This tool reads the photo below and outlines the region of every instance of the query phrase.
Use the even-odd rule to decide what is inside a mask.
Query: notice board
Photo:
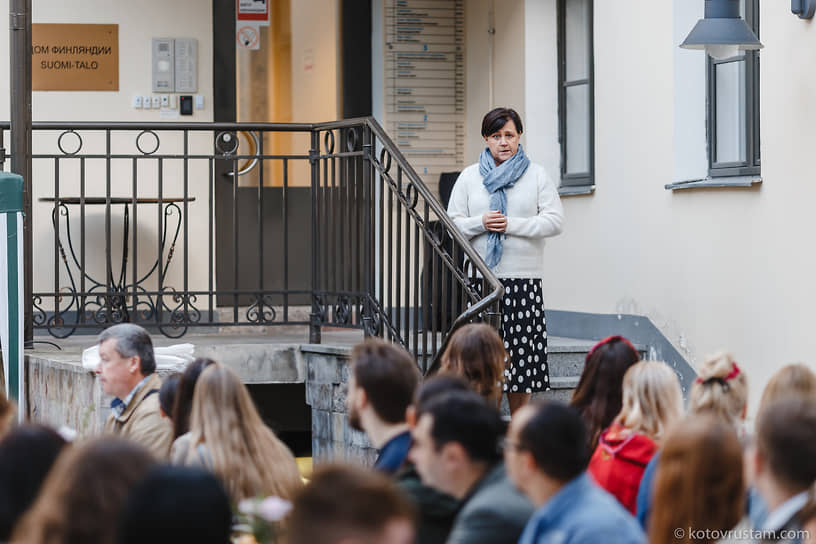
[[[119,69],[118,24],[32,24],[32,89],[36,91],[62,90],[73,91],[119,91]]]

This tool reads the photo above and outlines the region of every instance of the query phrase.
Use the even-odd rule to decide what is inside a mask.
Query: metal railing
[[[368,335],[383,336],[408,348],[425,369],[453,329],[468,321],[485,320],[498,327],[501,285],[447,216],[444,209],[373,117],[318,124],[202,123],[35,123],[30,216],[34,230],[33,265],[33,326],[59,338],[129,320],[156,329],[168,336],[180,337],[193,328],[218,326],[309,325],[311,342],[319,343],[323,326],[360,328]],[[8,157],[3,142],[10,125],[0,123],[0,170]]]

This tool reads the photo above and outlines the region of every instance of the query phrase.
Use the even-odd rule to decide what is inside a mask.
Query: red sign
[[[236,0],[236,18],[238,22],[243,21],[254,21],[267,22],[269,18],[269,0]]]

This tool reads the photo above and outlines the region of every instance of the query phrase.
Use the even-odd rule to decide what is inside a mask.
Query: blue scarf
[[[530,161],[524,153],[522,145],[519,144],[517,152],[509,159],[497,167],[488,147],[482,151],[479,161],[479,171],[483,178],[483,183],[490,196],[490,211],[500,211],[506,216],[507,199],[505,190],[513,186],[516,182],[525,172],[529,165]],[[487,243],[487,252],[484,260],[490,268],[495,268],[501,260],[503,248],[504,233],[489,232]]]

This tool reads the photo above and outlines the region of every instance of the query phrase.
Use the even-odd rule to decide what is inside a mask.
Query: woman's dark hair
[[[583,371],[576,389],[571,400],[570,405],[578,409],[587,424],[589,451],[594,451],[601,432],[610,425],[622,408],[622,388],[624,373],[640,359],[638,352],[627,339],[621,336],[612,336],[601,341],[588,353]]]
[[[232,514],[229,497],[217,477],[208,471],[188,467],[170,466],[160,466],[151,470],[143,480],[135,486],[123,508],[120,520],[118,543],[123,544],[194,542],[198,544],[225,544],[230,541]]]
[[[207,358],[197,358],[187,366],[179,380],[176,391],[176,397],[172,412],[172,418],[174,430],[174,439],[188,432],[189,428],[193,397],[196,383],[202,371],[207,367],[215,363],[214,360]]]
[[[9,541],[14,527],[22,516],[34,502],[45,479],[59,454],[66,445],[66,441],[55,431],[49,427],[36,424],[25,424],[11,431],[0,443],[0,541],[5,542]]]
[[[523,134],[523,127],[521,119],[519,115],[514,109],[510,108],[499,107],[492,110],[485,115],[482,122],[481,133],[482,137],[487,137],[499,131],[507,122],[513,120],[518,134]]]
[[[530,404],[533,413],[518,433],[519,449],[529,451],[532,455],[539,470],[548,476],[565,483],[573,479],[585,470],[592,452],[587,449],[586,425],[578,411],[574,408],[555,401],[535,401]]]
[[[164,414],[172,419],[178,385],[181,375],[180,373],[175,373],[168,376],[163,380],[159,393],[159,404]]]
[[[92,440],[66,449],[58,458],[45,481],[35,502],[16,527],[10,541],[21,544],[80,543],[113,544],[116,537],[118,521],[122,508],[132,488],[143,479],[156,462],[148,450],[137,444],[120,438],[106,437]]]

